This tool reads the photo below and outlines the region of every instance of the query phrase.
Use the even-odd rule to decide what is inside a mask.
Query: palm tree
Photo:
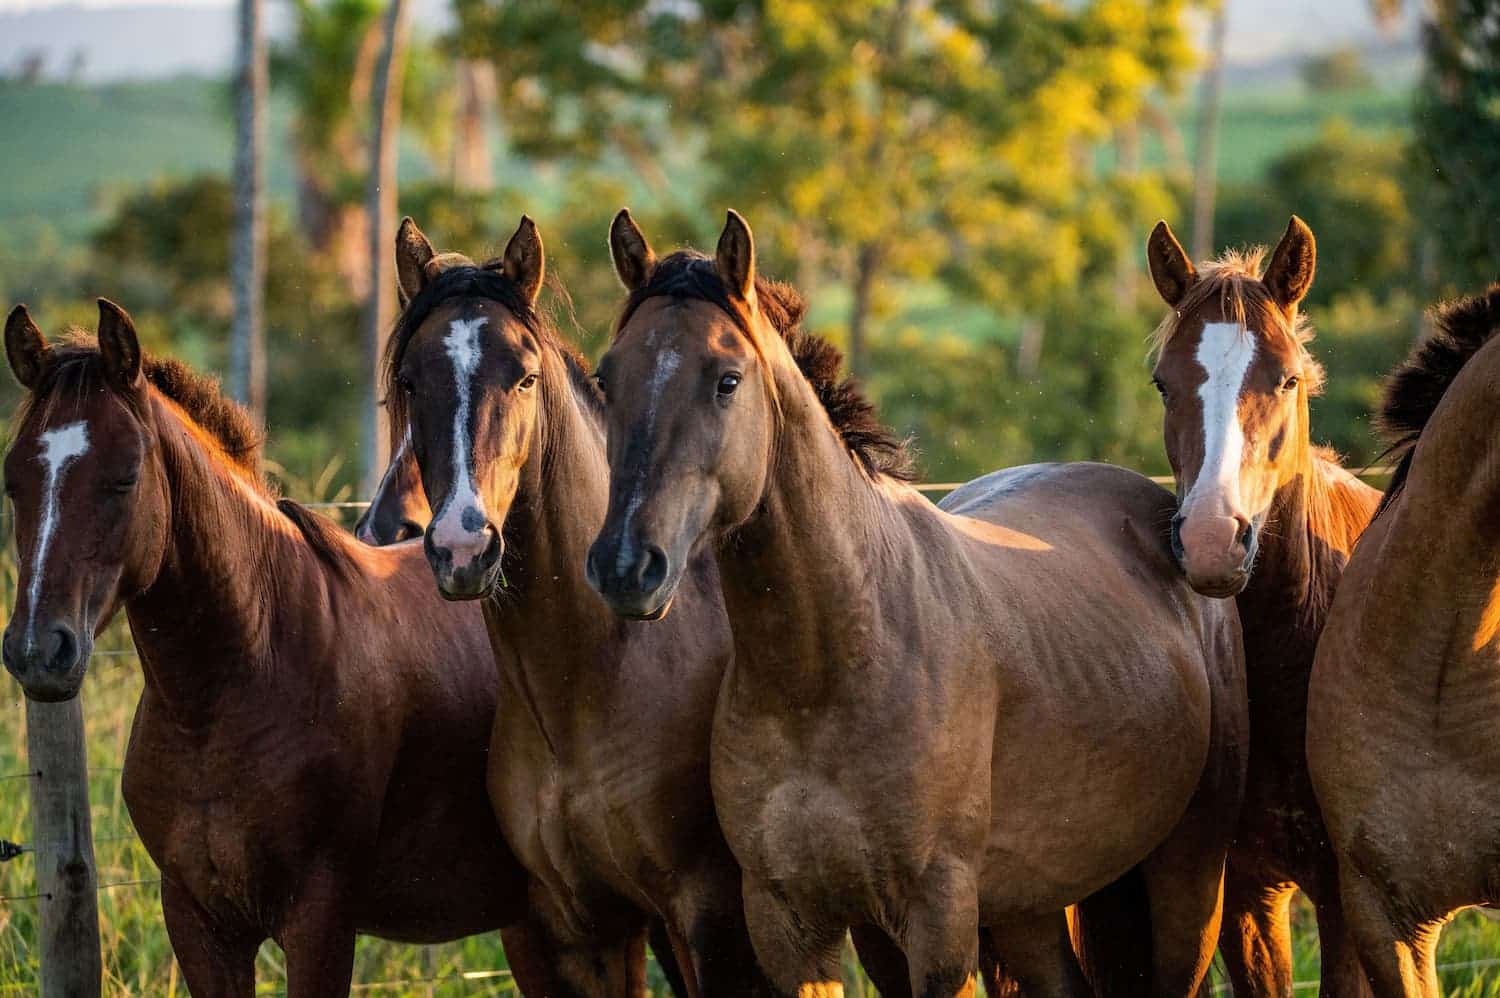
[[[267,57],[262,29],[260,0],[240,0],[237,74],[236,79],[236,131],[234,173],[235,196],[231,260],[231,276],[234,302],[231,338],[231,385],[234,394],[248,409],[258,425],[264,426],[266,411],[266,361],[263,319],[265,272],[265,224],[263,159],[267,81]]]
[[[365,491],[373,494],[388,458],[388,442],[379,395],[380,365],[386,338],[393,319],[393,265],[390,256],[394,242],[394,218],[397,208],[397,139],[400,127],[406,29],[406,0],[390,0],[385,19],[384,48],[376,67],[372,95],[373,131],[366,205],[369,221],[369,276],[365,323],[369,380],[364,433]]]

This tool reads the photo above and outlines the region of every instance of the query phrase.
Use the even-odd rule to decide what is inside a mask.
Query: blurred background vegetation
[[[809,326],[843,344],[891,423],[915,437],[928,480],[959,480],[1026,460],[1091,458],[1165,472],[1145,339],[1164,311],[1144,270],[1144,237],[1165,216],[1199,257],[1229,246],[1275,241],[1295,211],[1319,237],[1319,274],[1308,302],[1329,387],[1314,409],[1314,434],[1362,466],[1380,453],[1367,421],[1383,374],[1420,332],[1424,306],[1497,278],[1500,248],[1500,0],[1342,0],[1319,5],[1231,3],[1238,11],[1180,0],[880,0],[840,4],[795,0],[417,0],[400,72],[399,204],[442,246],[481,256],[498,251],[524,211],[536,218],[567,296],[546,292],[562,330],[596,355],[621,296],[608,263],[604,232],[614,211],[628,203],[659,249],[683,242],[711,249],[727,206],[744,212],[755,229],[764,272],[795,282],[812,301]],[[202,59],[205,25],[223,35],[234,14],[227,6],[75,7],[0,14],[0,304],[27,301],[48,331],[95,323],[94,295],[113,297],[132,312],[149,347],[223,373],[230,367],[233,95],[226,59]],[[362,435],[370,361],[360,322],[370,293],[368,167],[387,0],[267,0],[272,40],[266,160],[267,467],[291,496],[307,500],[357,498],[368,457]],[[121,810],[116,772],[140,678],[127,657],[95,672],[86,689],[103,881],[155,877]],[[179,989],[150,883],[102,895],[111,994],[168,994]],[[493,938],[425,949],[362,941],[357,981],[430,978],[504,963]],[[1445,982],[1458,994],[1500,994],[1500,927],[1471,914],[1444,937]],[[32,987],[34,933],[26,906],[0,903],[0,989]],[[1311,42],[1224,73],[1223,40],[1280,10],[1279,38]],[[0,836],[25,838],[24,782],[0,782]],[[0,779],[24,769],[18,690],[0,743]],[[1324,30],[1333,10],[1354,8],[1372,29],[1357,43]],[[505,982],[450,982],[390,989],[389,993],[500,993]],[[1299,917],[1298,980],[1316,979],[1316,952],[1305,911]],[[29,881],[14,863],[0,875],[0,894],[24,893]],[[276,993],[280,957],[269,946],[261,958],[266,993]],[[19,393],[0,377],[0,410],[11,411]],[[102,645],[129,648],[121,627]]]
[[[978,3],[967,0],[895,0],[830,6],[806,0],[542,3],[455,0],[432,25],[418,18],[404,62],[399,203],[443,246],[481,255],[501,246],[523,210],[536,217],[571,302],[557,308],[564,330],[597,351],[619,299],[602,238],[612,212],[628,202],[658,245],[710,245],[728,205],[752,220],[766,272],[795,281],[812,300],[811,325],[844,344],[890,420],[916,437],[927,478],[953,481],[1024,460],[1089,457],[1164,471],[1143,340],[1162,313],[1144,271],[1142,240],[1156,217],[1168,217],[1185,240],[1194,230],[1194,187],[1217,182],[1211,229],[1214,248],[1274,240],[1295,211],[1319,236],[1319,275],[1309,302],[1330,389],[1315,411],[1315,433],[1360,465],[1378,453],[1366,420],[1381,374],[1418,333],[1422,306],[1496,276],[1500,150],[1495,40],[1479,26],[1494,2],[1457,0],[1427,6],[1418,58],[1349,46],[1307,56],[1280,76],[1231,78],[1217,101],[1217,155],[1202,161],[1205,10],[1180,0]],[[93,295],[111,296],[133,311],[151,346],[219,371],[228,366],[231,98],[227,81],[195,76],[100,83],[64,79],[17,55],[0,87],[5,182],[0,188],[0,302],[28,301],[50,328],[91,321]],[[292,0],[272,47],[268,156],[268,454],[291,481],[351,494],[365,462],[359,431],[368,365],[358,323],[369,281],[366,179],[372,66],[379,52],[384,0]],[[1408,21],[1416,15],[1387,3],[1367,13]]]

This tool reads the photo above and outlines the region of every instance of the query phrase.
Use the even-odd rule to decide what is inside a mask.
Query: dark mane
[[[1466,363],[1500,331],[1500,283],[1492,284],[1485,293],[1443,304],[1432,312],[1432,331],[1391,374],[1386,384],[1376,426],[1391,446],[1388,452],[1401,458],[1377,509],[1377,517],[1397,498],[1406,483],[1416,443],[1448,389]]]
[[[502,272],[502,260],[496,259],[476,265],[460,265],[444,270],[431,280],[402,310],[388,339],[382,363],[382,383],[394,450],[407,424],[406,399],[397,382],[402,361],[411,341],[437,308],[453,301],[480,300],[496,302],[505,307],[543,346],[556,351],[563,359],[577,392],[598,412],[603,404],[592,381],[588,364],[580,352],[558,334],[552,320],[529,304],[517,285]]]
[[[189,419],[213,441],[228,470],[269,498],[276,498],[260,473],[259,460],[263,437],[246,410],[222,393],[217,377],[197,372],[181,360],[148,356],[142,358],[142,373],[152,389],[177,405]],[[16,417],[19,426],[37,409],[64,395],[79,395],[102,388],[105,383],[102,362],[96,338],[76,329],[52,347],[37,387],[23,400]],[[343,533],[334,523],[289,500],[279,499],[276,504],[281,513],[297,527],[317,556],[336,572],[347,577],[357,570]]]
[[[215,376],[198,373],[181,360],[148,356],[143,357],[142,368],[145,379],[159,392],[177,405],[217,443],[223,455],[235,469],[254,481],[259,482],[259,457],[263,437],[246,411],[222,393],[219,380]],[[76,330],[51,348],[40,382],[23,403],[17,418],[24,419],[34,407],[59,394],[84,391],[104,384],[98,342],[90,335]]]
[[[864,395],[856,378],[842,374],[843,355],[831,342],[799,329],[807,305],[795,287],[756,276],[756,300],[761,313],[784,340],[795,361],[851,454],[867,471],[903,481],[913,481],[916,473],[907,443],[879,421],[875,407]],[[661,296],[704,301],[719,307],[750,335],[750,318],[731,296],[719,276],[713,259],[696,251],[684,250],[672,253],[658,262],[647,282],[630,293],[613,330],[615,336],[645,300]]]

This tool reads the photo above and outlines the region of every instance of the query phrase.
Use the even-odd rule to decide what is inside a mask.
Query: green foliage
[[[207,370],[226,370],[231,298],[228,282],[228,253],[232,209],[230,187],[219,178],[201,177],[178,184],[155,184],[123,202],[117,214],[95,235],[93,260],[83,283],[122,303],[135,318],[148,349],[168,350]],[[364,374],[357,308],[330,271],[312,255],[281,213],[273,211],[268,228],[266,306],[269,377],[268,431],[278,460],[297,479],[316,480],[332,455],[346,452],[355,435]],[[354,468],[339,472],[339,484],[352,479]],[[80,323],[92,328],[95,320],[87,318]]]
[[[1500,0],[1451,0],[1434,6],[1434,17],[1425,34],[1426,64],[1416,106],[1416,163],[1423,180],[1420,219],[1439,261],[1438,284],[1446,294],[1474,292],[1500,275],[1500,190],[1495,181],[1500,175],[1500,29]]]
[[[1405,186],[1405,148],[1389,134],[1359,130],[1339,118],[1330,119],[1313,142],[1286,150],[1268,164],[1263,179],[1226,188],[1221,194],[1215,224],[1216,241],[1222,246],[1274,245],[1294,212],[1312,227],[1318,243],[1317,275],[1309,301],[1313,304],[1327,303],[1358,287],[1382,295],[1386,289],[1410,284],[1415,271],[1412,221]]]
[[[1299,70],[1305,85],[1314,92],[1363,89],[1374,81],[1359,49],[1344,48],[1306,58]]]

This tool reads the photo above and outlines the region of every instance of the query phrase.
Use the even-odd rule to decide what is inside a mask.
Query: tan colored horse
[[[1155,380],[1164,401],[1164,436],[1180,499],[1180,512],[1173,522],[1173,546],[1192,586],[1207,595],[1236,595],[1244,640],[1251,723],[1251,752],[1245,803],[1227,868],[1222,953],[1237,995],[1290,995],[1293,986],[1289,904],[1298,886],[1308,894],[1317,910],[1324,994],[1349,995],[1363,992],[1363,978],[1344,929],[1336,869],[1309,780],[1304,752],[1307,686],[1317,642],[1350,551],[1373,513],[1379,492],[1363,484],[1311,444],[1308,401],[1322,385],[1322,369],[1306,349],[1311,334],[1297,307],[1313,280],[1316,250],[1312,232],[1294,216],[1262,276],[1260,251],[1229,254],[1195,269],[1165,223],[1159,223],[1148,242],[1148,259],[1157,288],[1172,311],[1158,329]]]
[[[1366,972],[1378,996],[1439,996],[1434,953],[1441,928],[1459,908],[1500,902],[1500,663],[1500,459],[1494,430],[1500,417],[1500,288],[1498,283],[1486,293],[1439,309],[1433,334],[1412,353],[1387,386],[1381,421],[1406,452],[1377,516],[1353,554],[1319,646],[1309,694],[1307,748],[1308,766],[1338,860],[1344,908]]]
[[[494,718],[488,787],[501,827],[530,877],[538,934],[554,964],[554,995],[590,998],[643,995],[642,957],[649,924],[664,923],[671,943],[657,948],[666,968],[681,968],[676,985],[683,996],[765,995],[739,903],[740,872],[719,828],[711,794],[708,750],[714,703],[732,648],[712,558],[701,557],[685,587],[681,614],[661,627],[618,621],[583,579],[584,553],[603,519],[608,486],[600,402],[584,362],[536,308],[545,266],[540,233],[526,217],[499,259],[483,264],[435,251],[411,219],[402,222],[395,261],[408,302],[393,334],[385,368],[393,431],[403,436],[432,511],[423,544],[438,589],[450,599],[476,599],[482,606],[503,694]],[[401,486],[389,481],[381,505],[398,510]],[[395,518],[376,517],[372,529]]]
[[[912,992],[922,998],[973,994],[982,928],[987,978],[1003,973],[1030,993],[1076,993],[1082,988],[1060,913],[1140,865],[1149,912],[1113,933],[1149,930],[1150,991],[1186,995],[1202,982],[1217,933],[1223,860],[1241,791],[1245,727],[1239,631],[1233,604],[1201,598],[1183,580],[1165,542],[1173,497],[1132,472],[1100,465],[1035,466],[994,474],[962,488],[939,511],[904,482],[905,455],[852,386],[838,379],[839,354],[796,328],[803,306],[793,290],[757,278],[749,226],[731,212],[715,258],[680,252],[658,261],[625,211],[611,230],[615,267],[631,294],[599,373],[607,398],[611,484],[608,518],[589,555],[589,580],[621,616],[652,620],[665,615],[696,552],[716,551],[736,649],[715,713],[712,778],[721,823],[742,868],[746,914],[760,961],[784,994],[839,995],[839,947],[847,926],[877,925],[906,955]]]

